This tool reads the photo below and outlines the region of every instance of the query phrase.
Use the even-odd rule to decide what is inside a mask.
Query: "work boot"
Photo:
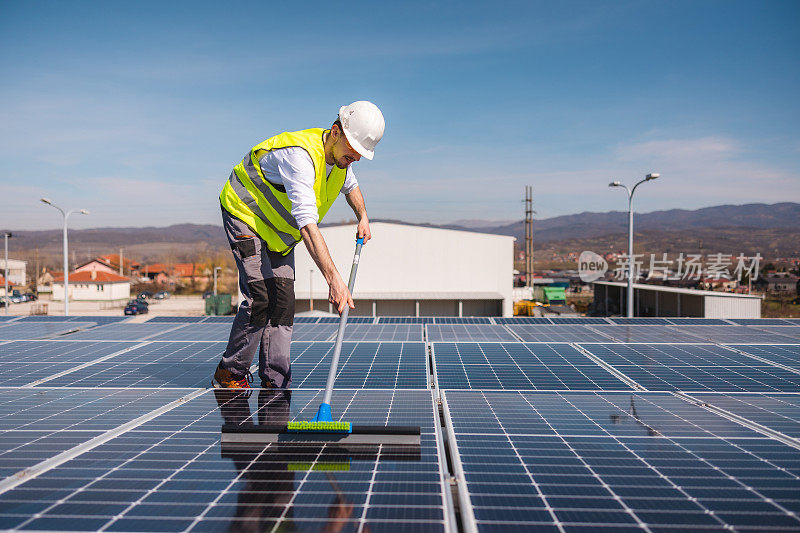
[[[212,379],[212,386],[215,388],[236,388],[249,389],[252,381],[252,374],[248,371],[245,376],[240,377],[233,374],[230,370],[222,368],[221,363],[218,366]]]

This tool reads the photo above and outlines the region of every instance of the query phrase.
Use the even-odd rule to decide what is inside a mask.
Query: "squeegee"
[[[311,421],[293,421],[283,425],[258,425],[245,427],[233,424],[222,425],[222,443],[264,443],[283,442],[299,444],[305,443],[317,445],[328,442],[338,444],[357,444],[420,445],[420,428],[416,426],[386,426],[354,425],[349,422],[332,420],[331,400],[339,362],[344,334],[350,308],[346,304],[341,315],[323,399],[316,415]],[[355,280],[364,239],[357,238],[354,258],[352,263],[348,286],[350,294],[353,294]]]

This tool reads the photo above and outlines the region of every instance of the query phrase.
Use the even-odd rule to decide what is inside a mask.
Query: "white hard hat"
[[[368,101],[357,101],[349,105],[340,107],[339,120],[341,122],[343,131],[350,145],[362,156],[369,160],[373,160],[374,148],[383,136],[385,127],[384,117],[376,105]]]

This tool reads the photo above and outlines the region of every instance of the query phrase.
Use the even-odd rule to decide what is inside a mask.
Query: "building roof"
[[[101,259],[119,269],[119,254],[106,254],[99,257]],[[123,256],[123,265],[125,268],[129,268],[132,266],[138,266],[138,262],[132,261],[126,257]]]
[[[71,272],[69,276],[69,281],[72,283],[121,283],[130,282],[129,278],[106,272],[100,271],[82,271],[78,272]],[[63,283],[64,279],[63,273],[53,279],[55,283]]]
[[[471,292],[467,291],[461,292],[389,292],[360,292],[356,289],[355,293],[352,297],[356,300],[501,300],[505,297],[497,292]],[[309,290],[303,291],[296,290],[296,300],[309,299]],[[313,292],[314,299],[327,299],[328,295],[327,291],[318,290]]]
[[[76,269],[81,268],[92,263],[98,263],[111,269],[119,268],[107,261],[102,257],[98,257],[87,261],[83,262],[76,267]]]
[[[694,296],[716,297],[744,298],[763,299],[758,295],[753,295],[714,291],[669,287],[660,285],[642,284],[634,283],[633,288],[641,290],[649,290],[659,292],[665,292],[696,295]],[[618,287],[623,288],[627,287],[627,283],[623,282],[599,281],[595,281],[594,284]]]
[[[172,270],[174,275],[181,277],[197,276],[202,275],[202,269],[201,265],[194,264],[190,263],[179,263],[174,265]]]
[[[470,234],[493,238],[517,240],[514,236],[474,231],[467,228],[446,228],[422,224],[403,223],[375,220],[370,220],[370,228],[377,227],[393,227],[418,232],[424,235],[425,231],[447,232],[459,234]],[[352,227],[354,231],[358,224],[352,220],[347,222],[343,222],[324,224],[320,227],[328,229],[333,228]]]

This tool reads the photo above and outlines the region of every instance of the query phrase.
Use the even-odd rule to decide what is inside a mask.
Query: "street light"
[[[637,187],[643,183],[660,177],[659,173],[650,173],[642,180],[637,183],[630,189],[619,181],[614,181],[609,183],[609,187],[623,187],[627,193],[629,198],[628,219],[629,241],[627,288],[627,317],[633,317],[633,262],[633,218],[632,201],[633,195]]]
[[[222,267],[216,266],[213,269],[213,292],[214,296],[217,296],[217,272],[222,270]]]
[[[7,316],[10,303],[8,295],[8,272],[9,268],[8,249],[8,239],[12,237],[12,234],[9,232],[4,232],[5,261],[4,284],[5,313]]]
[[[81,214],[88,215],[89,211],[85,209],[76,210],[76,209],[66,211],[52,203],[48,198],[41,198],[40,201],[57,209],[60,211],[63,217],[63,256],[64,279],[64,300],[65,304],[64,311],[64,316],[68,316],[68,305],[69,301],[68,292],[68,246],[67,225],[67,221],[70,214],[77,212]]]

